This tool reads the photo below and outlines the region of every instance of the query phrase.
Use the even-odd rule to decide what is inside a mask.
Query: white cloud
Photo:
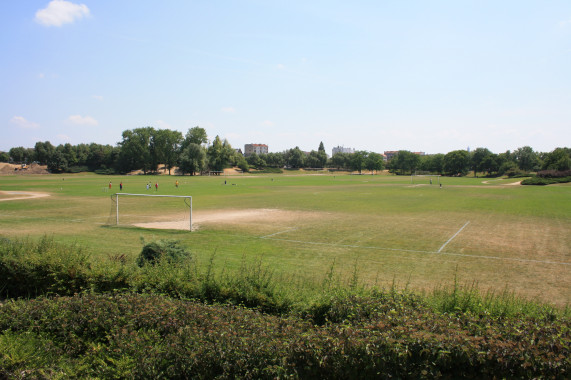
[[[266,120],[261,123],[262,126],[270,127],[274,126],[274,123],[272,121]]]
[[[39,124],[26,120],[24,117],[20,116],[15,116],[9,121],[13,124],[14,124],[20,128],[25,129],[35,129],[39,128]]]
[[[103,96],[97,95],[93,95],[92,98],[98,100],[98,101],[102,101],[104,99]]]
[[[46,8],[37,11],[35,17],[35,21],[40,24],[46,26],[55,26],[59,27],[64,24],[71,23],[86,16],[89,16],[90,12],[88,7],[84,4],[75,4],[71,2],[63,0],[52,0]]]
[[[77,125],[81,125],[96,126],[98,125],[98,121],[92,117],[90,116],[86,116],[84,117],[80,115],[70,115],[67,120],[72,124]]]
[[[221,111],[225,113],[235,113],[236,111],[237,110],[233,107],[225,107],[221,108]]]
[[[278,68],[276,69],[283,70],[285,69],[285,65],[281,64],[278,64],[276,67]]]

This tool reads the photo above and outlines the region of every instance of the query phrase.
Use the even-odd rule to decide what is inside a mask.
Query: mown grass
[[[349,276],[356,264],[363,282],[372,285],[390,286],[393,279],[414,289],[428,291],[451,279],[456,272],[467,282],[475,281],[485,291],[500,291],[506,288],[520,296],[566,307],[571,297],[570,255],[571,205],[568,200],[570,186],[544,187],[501,186],[511,180],[498,180],[485,185],[481,178],[441,178],[443,186],[413,183],[406,176],[304,175],[269,175],[218,177],[110,176],[81,174],[60,176],[4,176],[2,190],[48,191],[53,195],[48,198],[0,203],[0,229],[6,237],[31,237],[52,236],[58,242],[81,244],[93,256],[102,259],[123,254],[132,261],[141,248],[140,240],[176,238],[192,249],[197,262],[206,263],[215,251],[217,262],[230,272],[239,270],[242,257],[263,257],[268,266],[284,276],[293,273],[302,278],[321,277],[333,262],[343,275]],[[117,227],[107,224],[113,222],[113,204],[109,196],[122,180],[126,192],[145,193],[145,183],[159,181],[159,194],[192,195],[195,214],[205,210],[264,208],[315,213],[316,217],[268,223],[251,221],[204,224],[195,232]],[[164,214],[164,205],[148,203],[141,207],[146,218]],[[468,221],[470,225],[438,254],[438,249]],[[110,180],[114,185],[110,194],[107,187]],[[260,238],[277,232],[283,232],[270,238]],[[178,189],[173,185],[176,179],[181,183]]]

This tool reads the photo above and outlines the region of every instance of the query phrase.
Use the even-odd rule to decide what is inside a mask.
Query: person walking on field
[[[112,183],[110,180],[109,185],[109,189],[113,188],[112,187]]]
[[[120,184],[120,191],[122,191],[123,185],[121,181]]]
[[[176,180],[175,185],[176,188],[178,188],[179,184],[178,180]]]
[[[156,181],[155,186],[156,191],[158,191],[158,181],[157,183]]]

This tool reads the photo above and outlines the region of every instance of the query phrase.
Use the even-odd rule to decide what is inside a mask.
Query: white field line
[[[453,240],[470,222],[471,221],[468,221],[447,241],[443,244],[437,252],[440,253],[445,248],[447,244]]]
[[[274,233],[260,237],[262,239],[264,239],[272,237],[276,235],[292,231],[298,229],[294,227],[292,227],[285,230]]]
[[[272,238],[270,234],[259,238],[263,239],[310,245],[318,245],[343,248],[349,248],[366,249],[384,251],[393,251],[410,253],[429,254],[433,254],[464,257],[471,258],[494,260],[499,260],[512,261],[526,263],[551,264],[571,266],[571,263],[563,262],[541,260],[510,258],[496,256],[476,255],[447,252],[431,251],[421,250],[403,249],[371,246],[363,246],[343,244],[316,242],[287,239]]]

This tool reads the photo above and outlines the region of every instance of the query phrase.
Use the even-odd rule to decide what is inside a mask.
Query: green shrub
[[[179,241],[167,239],[163,240],[158,240],[144,245],[142,250],[137,259],[137,264],[141,267],[147,264],[154,265],[160,261],[165,261],[169,263],[178,263],[191,258],[190,252],[185,248],[181,246]]]
[[[522,181],[521,184],[524,185],[542,185],[540,186],[547,185],[561,183],[566,183],[571,182],[571,176],[567,177],[540,177],[530,178]]]
[[[38,375],[49,369],[48,377],[101,378],[273,378],[357,379],[368,378],[569,378],[571,367],[571,333],[569,319],[493,318],[489,316],[458,313],[439,314],[406,298],[386,296],[338,299],[331,309],[335,320],[320,327],[294,316],[272,316],[244,308],[176,300],[154,295],[121,294],[109,295],[86,294],[79,296],[9,302],[0,308],[0,347],[6,366],[0,374],[11,379],[29,370]]]

